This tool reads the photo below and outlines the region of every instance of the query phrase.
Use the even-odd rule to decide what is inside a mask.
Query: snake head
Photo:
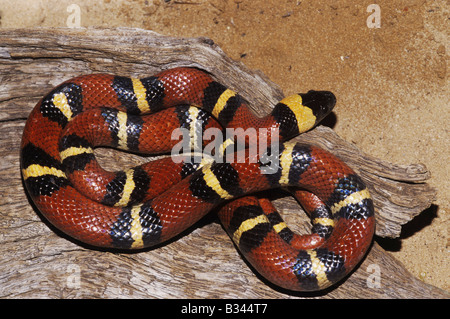
[[[285,139],[293,137],[309,130],[318,124],[324,117],[330,113],[335,105],[336,101],[334,94],[328,91],[310,91],[306,93],[301,93],[289,96],[281,100],[274,108],[274,115],[278,122],[282,123],[280,127],[282,131],[282,135]],[[292,122],[285,119],[292,118],[292,114],[296,118]],[[288,113],[286,108],[290,110]]]
[[[306,93],[302,93],[298,94],[302,97],[302,105],[312,110],[315,117],[315,125],[317,124],[332,111],[336,103],[336,99],[335,95],[331,92],[327,91],[317,91],[311,90]]]

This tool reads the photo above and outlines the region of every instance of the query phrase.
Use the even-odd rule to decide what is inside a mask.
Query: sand
[[[383,247],[404,264],[411,273],[427,283],[450,291],[449,264],[449,154],[448,148],[450,115],[447,63],[448,59],[450,2],[417,0],[401,1],[376,1],[379,7],[379,15],[369,6],[371,2],[356,1],[238,0],[201,0],[89,1],[75,0],[65,1],[0,0],[0,28],[37,27],[133,27],[153,30],[161,34],[183,37],[208,36],[232,58],[245,64],[250,68],[260,70],[281,87],[286,95],[314,89],[332,90],[339,99],[332,118],[326,122],[341,136],[369,154],[397,164],[424,163],[432,173],[429,183],[439,191],[434,205],[405,226],[399,239],[376,239]]]

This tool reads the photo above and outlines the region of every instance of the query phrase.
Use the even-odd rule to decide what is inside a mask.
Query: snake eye
[[[336,99],[335,95],[331,92],[327,91],[315,91],[311,90],[308,92],[300,95],[302,98],[302,104],[312,110],[317,119],[316,122],[320,121],[322,119],[331,112],[334,107],[336,103]]]

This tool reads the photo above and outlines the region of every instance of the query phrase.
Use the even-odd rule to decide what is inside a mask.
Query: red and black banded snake
[[[261,275],[278,286],[295,291],[310,291],[323,289],[341,280],[361,261],[371,243],[375,225],[373,204],[366,185],[347,165],[328,152],[313,146],[291,142],[290,138],[310,129],[332,110],[336,101],[332,93],[325,91],[311,91],[290,96],[280,101],[269,115],[259,118],[252,113],[241,96],[212,79],[206,72],[192,68],[175,68],[141,79],[103,74],[84,75],[69,80],[56,87],[39,101],[27,120],[21,144],[21,171],[27,189],[34,203],[49,222],[73,238],[93,246],[127,249],[148,247],[167,241],[192,225],[216,207],[220,221],[242,254]],[[245,161],[175,162],[170,156],[119,172],[108,172],[101,168],[95,158],[93,148],[100,146],[115,147],[137,153],[169,153],[177,141],[171,139],[172,130],[181,127],[192,131],[195,123],[203,130],[214,128],[277,129],[280,141],[277,149],[270,152],[278,154],[274,172],[263,174],[261,169],[269,164],[245,147],[240,151]],[[312,217],[312,234],[299,236],[290,230],[268,200],[251,194],[278,187],[295,187],[294,195]]]

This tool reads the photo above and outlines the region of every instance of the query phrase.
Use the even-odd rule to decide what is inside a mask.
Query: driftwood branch
[[[0,297],[83,297],[234,298],[346,297],[361,298],[428,298],[450,297],[446,292],[415,279],[404,267],[375,243],[362,264],[338,287],[316,294],[296,294],[273,287],[255,274],[242,259],[212,214],[171,242],[154,249],[132,254],[94,250],[66,237],[45,222],[27,198],[20,176],[19,163],[20,139],[26,118],[37,101],[55,85],[71,77],[88,73],[101,72],[140,77],[151,75],[161,70],[178,66],[194,66],[208,71],[219,81],[241,94],[259,115],[267,113],[274,104],[283,97],[282,91],[261,73],[253,71],[227,57],[219,47],[207,38],[183,39],[164,37],[150,31],[129,29],[100,30],[96,29],[29,29],[23,30],[2,30],[0,37],[0,195],[0,240],[1,244],[0,267]],[[402,166],[391,164],[364,154],[354,146],[339,137],[328,127],[319,127],[296,139],[328,149],[349,164],[369,185],[376,206],[377,236],[397,238],[403,225],[432,204],[436,192],[426,182],[430,177],[425,165],[415,164]],[[280,195],[275,203],[290,224],[301,224],[300,233],[309,225],[307,218],[297,213],[301,210],[291,198]],[[110,150],[100,150],[97,154],[102,164],[117,158],[117,165],[131,165],[143,161],[139,157]]]

